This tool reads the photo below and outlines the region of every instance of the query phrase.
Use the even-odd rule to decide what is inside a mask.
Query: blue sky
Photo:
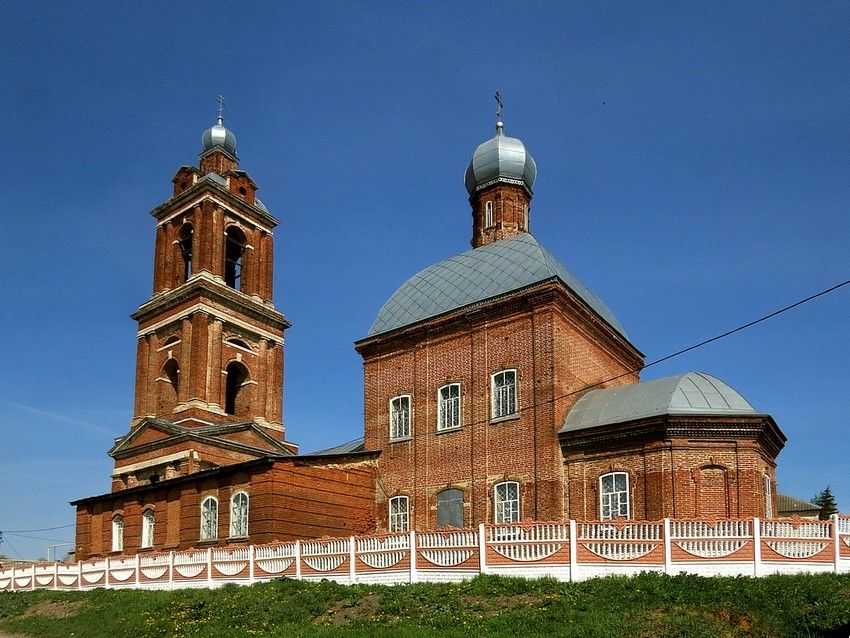
[[[308,451],[355,438],[362,433],[362,367],[352,343],[363,336],[385,299],[408,277],[434,262],[467,249],[472,227],[462,175],[476,145],[493,135],[495,89],[504,92],[506,133],[523,139],[539,166],[531,223],[533,234],[612,309],[649,361],[734,327],[849,277],[847,237],[850,233],[850,9],[842,3],[589,3],[248,3],[4,3],[0,8],[0,192],[6,240],[0,255],[0,361],[0,530],[27,530],[73,524],[69,500],[109,490],[110,442],[128,430],[133,398],[135,326],[128,316],[151,292],[154,221],[147,213],[167,198],[176,167],[197,161],[202,131],[214,122],[218,92],[226,97],[225,122],[237,136],[241,165],[260,186],[259,195],[282,223],[276,235],[275,303],[295,326],[287,332],[285,411],[288,437]],[[789,439],[779,459],[779,490],[807,499],[830,483],[844,511],[850,511],[848,362],[850,286],[768,322],[644,372],[646,380],[688,370],[706,371],[727,381],[760,410],[772,414]],[[49,540],[74,540],[72,527],[48,532],[6,536],[0,554],[44,556]]]

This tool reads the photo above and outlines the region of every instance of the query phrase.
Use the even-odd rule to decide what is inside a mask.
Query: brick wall
[[[301,457],[296,459],[261,460],[205,472],[143,488],[130,489],[77,502],[77,558],[81,560],[111,554],[112,517],[117,513],[124,516],[124,555],[140,551],[143,511],[152,508],[155,513],[155,537],[153,550],[164,551],[238,543],[262,544],[278,540],[360,534],[373,530],[375,480],[373,462],[368,459],[326,459]],[[240,490],[249,494],[249,537],[229,538],[229,506],[231,497]],[[208,496],[218,498],[218,539],[206,542],[200,539],[200,503]]]

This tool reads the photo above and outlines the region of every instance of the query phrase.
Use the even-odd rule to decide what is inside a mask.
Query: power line
[[[538,403],[533,403],[516,409],[516,414],[521,412],[565,399],[638,372],[724,338],[782,314],[804,304],[835,291],[850,284],[850,279],[848,279],[783,307],[739,326],[654,360],[641,366],[592,384],[587,385],[575,390]],[[478,421],[474,421],[469,425],[476,425],[490,422],[490,418]]]
[[[64,529],[73,527],[77,524],[74,523],[61,526],[45,528],[38,529],[18,530],[0,530],[0,533],[13,534],[20,534],[34,532],[38,532],[51,531],[60,529]]]

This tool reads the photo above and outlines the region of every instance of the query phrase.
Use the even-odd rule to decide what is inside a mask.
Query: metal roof
[[[341,444],[337,446],[307,453],[301,456],[319,456],[341,454],[345,454],[365,451],[365,439],[363,437]]]
[[[514,183],[522,183],[531,191],[537,175],[536,163],[520,139],[504,136],[501,121],[497,125],[496,135],[478,146],[475,151],[465,174],[465,184],[470,194],[480,188],[499,180]]]
[[[528,233],[521,234],[480,247],[442,261],[419,272],[402,285],[383,306],[369,330],[368,337],[380,334],[544,281],[557,278],[576,294],[580,299],[613,328],[628,340],[625,330],[607,306],[558,262],[556,258]]]
[[[566,415],[561,432],[573,431],[667,414],[674,415],[730,415],[755,414],[756,410],[738,392],[722,381],[707,374],[696,372],[689,372],[683,374],[629,385],[590,391],[581,398]]]
[[[215,147],[220,147],[232,155],[236,156],[236,139],[234,134],[223,125],[223,118],[219,116],[216,124],[204,131],[202,138],[203,152],[208,151]]]
[[[777,492],[776,498],[777,510],[780,515],[791,515],[795,513],[806,513],[811,515],[815,515],[819,513],[821,508],[817,505],[808,501]]]

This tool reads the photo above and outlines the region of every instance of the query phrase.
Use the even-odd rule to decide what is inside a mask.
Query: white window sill
[[[389,442],[392,443],[411,441],[414,438],[411,436],[405,436],[407,437],[391,438],[390,437]]]
[[[520,414],[517,412],[510,414],[491,418],[490,423],[492,424],[496,424],[509,421],[517,420],[520,418]]]
[[[462,430],[462,426],[458,425],[459,426],[455,426],[443,428],[438,428],[436,431],[437,434],[441,434],[455,432]]]

